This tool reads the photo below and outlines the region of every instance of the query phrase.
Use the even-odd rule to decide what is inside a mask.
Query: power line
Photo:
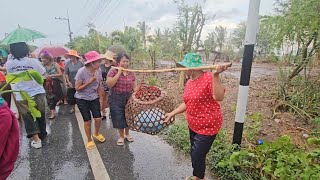
[[[101,14],[104,13],[105,10],[108,6],[112,0],[100,0],[97,4],[94,9],[93,8],[90,14],[89,12],[89,14],[84,22],[86,22],[82,25],[81,25],[77,31],[78,32],[84,28],[87,24],[91,22],[94,23]]]
[[[70,24],[70,20],[68,10],[67,11],[67,17],[55,17],[56,20],[62,20],[67,21],[68,25],[69,35],[69,39],[71,43],[72,40],[72,34],[73,34],[71,30]]]
[[[82,30],[85,26],[86,28],[86,26],[89,21],[88,21],[90,17],[97,9],[98,6],[99,8],[99,4],[103,1],[100,0],[99,2],[92,6],[90,6],[86,9],[90,10],[88,12],[88,16],[85,18],[80,18],[83,19],[82,23],[79,24],[81,24],[76,31],[77,35],[78,33],[78,32]],[[86,3],[87,5],[87,2],[90,0],[87,0]],[[89,5],[93,4],[95,3],[92,3]]]
[[[111,0],[109,0],[106,4],[102,9],[102,10],[96,17],[93,21],[93,24],[97,19],[97,18],[103,15],[104,15],[104,14],[108,8],[109,4],[113,1]]]
[[[117,8],[120,4],[120,0],[119,0],[115,2],[115,5],[112,9],[107,15],[107,19],[106,20],[101,26],[102,28],[108,21],[109,23],[110,18],[111,20],[111,15],[112,15],[115,9],[117,9]]]

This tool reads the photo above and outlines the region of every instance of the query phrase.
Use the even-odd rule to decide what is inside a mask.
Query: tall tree
[[[234,47],[238,49],[240,49],[242,47],[244,39],[245,39],[246,25],[246,23],[244,22],[240,22],[237,26],[233,31],[231,34],[231,41]]]
[[[147,32],[149,29],[150,28],[146,25],[145,21],[141,21],[143,22],[138,22],[138,26],[137,24],[138,29],[140,29],[141,34],[144,47],[144,49],[146,48],[147,36]]]
[[[216,38],[217,44],[219,48],[220,53],[221,52],[224,44],[226,40],[227,32],[226,28],[222,26],[217,26],[215,29]]]
[[[72,42],[67,44],[67,46],[78,51],[81,54],[85,54],[86,52],[94,50],[100,53],[104,53],[105,49],[109,46],[111,45],[111,39],[110,39],[106,36],[96,30],[94,25],[89,23],[87,27],[89,28],[88,33],[87,35],[83,36],[78,36],[74,38]]]
[[[209,51],[210,52],[215,51],[217,46],[217,43],[216,36],[215,32],[212,32],[208,33],[208,34],[205,41],[204,40],[204,45],[205,49]]]
[[[129,53],[131,53],[137,49],[141,48],[142,43],[143,44],[141,40],[141,34],[139,30],[133,27],[125,27],[125,30],[123,31],[116,30],[111,33],[112,41],[113,44],[120,44],[125,46],[128,51],[129,49]]]
[[[183,53],[191,52],[192,48],[197,49],[200,45],[200,39],[203,27],[208,19],[204,13],[200,4],[196,4],[191,6],[185,4],[184,0],[179,1],[177,0],[175,2],[178,6],[178,18],[177,22],[175,26],[179,34],[179,37],[183,45]]]
[[[265,19],[266,24],[267,24],[266,28],[270,31],[275,33],[275,36],[271,37],[277,48],[279,49],[283,46],[292,46],[292,50],[295,50],[294,57],[295,55],[295,62],[297,65],[295,69],[291,73],[288,77],[288,82],[294,77],[299,74],[302,70],[306,68],[309,63],[314,58],[315,54],[320,47],[319,35],[320,33],[320,1],[318,0],[278,0],[276,4],[277,8],[276,7],[277,13],[275,16],[270,16]]]

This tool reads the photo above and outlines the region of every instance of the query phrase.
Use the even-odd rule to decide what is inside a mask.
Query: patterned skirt
[[[128,126],[126,122],[125,113],[125,108],[128,101],[132,94],[133,93],[123,93],[119,94],[115,92],[111,89],[109,96],[109,104],[111,117],[114,129],[115,128],[120,129],[127,128]]]

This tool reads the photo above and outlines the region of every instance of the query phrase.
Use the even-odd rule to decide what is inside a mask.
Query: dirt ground
[[[289,113],[282,113],[273,115],[273,111],[275,104],[275,99],[277,91],[277,73],[278,69],[277,65],[261,63],[262,64],[253,64],[251,75],[250,87],[247,114],[250,115],[257,113],[262,114],[262,120],[261,125],[258,129],[257,139],[272,141],[282,135],[289,135],[295,144],[303,146],[306,144],[306,140],[314,127],[313,125],[307,124],[304,120]],[[223,112],[224,120],[223,127],[232,137],[235,118],[235,110],[237,101],[239,81],[240,78],[241,64],[235,62],[232,67],[222,74],[222,81],[226,89],[226,95],[224,101],[220,103]],[[178,73],[168,73],[164,74],[157,74],[156,76],[161,79],[161,88],[165,90],[177,106],[182,102],[183,89],[178,87],[179,75]],[[254,123],[256,123],[246,119],[245,126],[250,126]],[[145,79],[149,78],[146,74]]]

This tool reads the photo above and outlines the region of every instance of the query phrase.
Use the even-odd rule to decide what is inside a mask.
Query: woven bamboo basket
[[[166,123],[162,122],[164,121],[165,114],[170,112],[174,109],[174,105],[170,98],[167,96],[166,92],[157,87],[153,86],[141,86],[139,90],[132,95],[128,102],[126,106],[125,115],[126,113],[126,119],[127,123],[131,130],[145,133],[154,135],[158,133],[165,128],[174,121],[174,118],[171,119],[170,122]]]

